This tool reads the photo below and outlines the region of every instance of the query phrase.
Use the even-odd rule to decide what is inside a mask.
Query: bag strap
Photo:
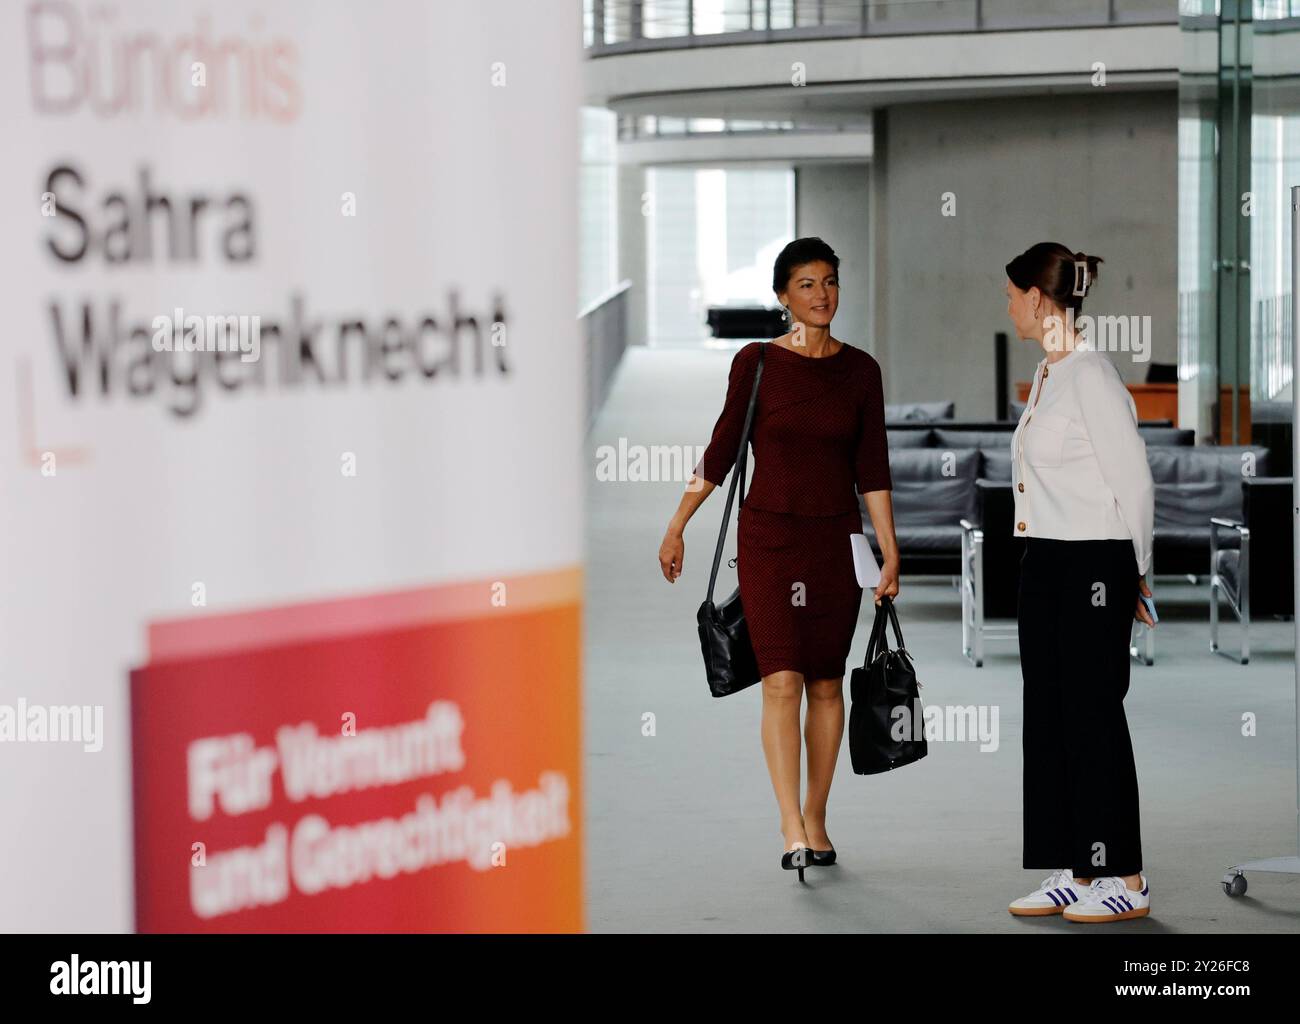
[[[718,574],[726,535],[727,526],[738,481],[741,486],[741,496],[740,503],[743,508],[743,483],[747,466],[747,454],[750,438],[751,425],[755,409],[759,385],[763,371],[763,362],[766,343],[760,343],[758,364],[748,405],[739,449],[722,519],[707,592],[706,601],[712,604],[716,579]]]
[[[892,600],[888,597],[883,597],[877,610],[864,661],[864,668],[870,665],[876,656],[883,651],[889,651],[887,623],[891,623],[899,650],[904,649],[902,634]]]
[[[877,651],[882,642],[887,646],[887,638],[884,634],[884,626],[886,619],[886,613],[883,602],[877,607],[863,665],[864,669],[868,667],[877,655]]]
[[[897,644],[897,648],[901,650],[905,649],[901,630],[894,605],[891,598],[887,597],[882,598],[882,604],[888,604],[889,617],[896,640]]]

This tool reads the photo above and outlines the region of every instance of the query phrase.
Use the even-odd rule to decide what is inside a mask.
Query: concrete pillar
[[[1092,315],[1150,314],[1152,330],[1151,361],[1177,363],[1177,95],[1172,91],[1113,94],[1102,88],[1083,94],[903,104],[878,114],[872,177],[872,261],[876,277],[873,349],[881,360],[888,401],[955,400],[958,419],[992,418],[995,413],[993,335],[1011,329],[1005,314],[1005,263],[1037,241],[1056,241],[1105,259],[1083,311]],[[1043,351],[1034,343],[1013,342],[1010,363],[1013,380],[1028,379]],[[1124,353],[1109,353],[1125,381],[1144,381],[1148,366]],[[944,216],[944,196],[949,195],[953,216]]]
[[[869,349],[871,296],[870,255],[872,240],[869,228],[870,165],[864,162],[840,163],[820,162],[795,166],[795,237],[818,236],[828,243],[840,258],[840,305],[832,326],[833,336],[856,347]]]

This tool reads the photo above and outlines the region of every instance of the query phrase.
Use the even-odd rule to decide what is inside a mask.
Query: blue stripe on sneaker
[[[1112,912],[1117,914],[1121,912],[1116,905],[1113,897],[1107,897],[1103,902]]]
[[[1055,906],[1061,906],[1061,903],[1053,892],[1049,890],[1050,891],[1046,891],[1046,895],[1052,900]]]
[[[1148,895],[1148,888],[1150,887],[1143,887],[1145,888],[1141,891],[1141,895],[1145,896]]]
[[[1071,903],[1078,902],[1079,898],[1077,894],[1073,889],[1068,888],[1065,890],[1070,899]]]
[[[1130,910],[1134,909],[1132,904],[1130,900],[1125,896],[1121,898],[1126,908],[1126,909]]]

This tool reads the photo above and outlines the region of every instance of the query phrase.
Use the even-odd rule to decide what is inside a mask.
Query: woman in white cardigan
[[[1010,913],[1026,917],[1060,913],[1070,921],[1103,922],[1133,919],[1150,913],[1150,891],[1142,866],[1136,769],[1122,700],[1128,691],[1132,621],[1155,624],[1141,596],[1151,597],[1145,577],[1151,565],[1154,489],[1133,400],[1112,363],[1074,324],[1101,260],[1055,243],[1039,243],[1007,265],[1008,314],[1020,338],[1039,342],[1047,355],[1038,365],[1029,399],[1012,439],[1015,536],[1025,538],[1019,597],[1019,638],[1024,689],[1024,868],[1052,870],[1036,890],[1010,904]]]

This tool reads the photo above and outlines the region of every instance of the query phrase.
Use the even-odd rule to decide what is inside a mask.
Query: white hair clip
[[[1072,294],[1077,297],[1085,297],[1087,293],[1090,283],[1090,277],[1086,260],[1074,260],[1075,272],[1075,279],[1074,288]]]

